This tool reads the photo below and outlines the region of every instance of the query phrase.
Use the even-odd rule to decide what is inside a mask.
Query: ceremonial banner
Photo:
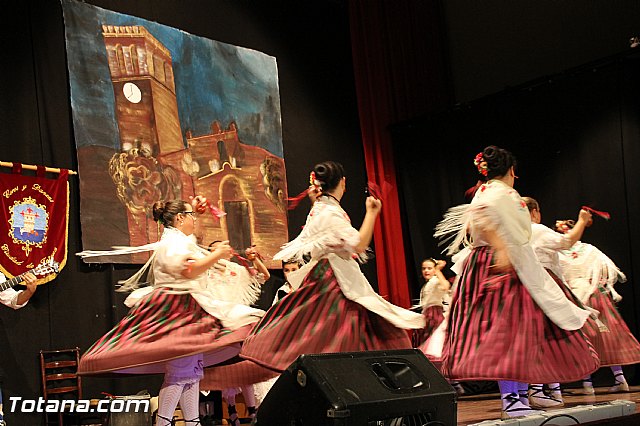
[[[38,167],[37,176],[22,176],[20,164],[14,164],[13,173],[0,173],[0,186],[2,190],[0,205],[0,271],[9,279],[38,267],[38,265],[56,263],[56,269],[62,269],[66,263],[68,234],[68,216],[69,202],[68,171],[62,170],[57,179],[44,178],[44,167]],[[56,275],[52,270],[43,275],[37,275],[40,283],[51,281]]]
[[[62,0],[74,130],[77,150],[80,191],[80,213],[83,250],[104,250],[116,246],[138,246],[157,241],[163,229],[152,219],[152,205],[160,200],[183,199],[196,195],[205,196],[222,215],[205,214],[198,218],[196,233],[200,243],[206,246],[215,240],[229,240],[232,247],[241,253],[254,244],[272,268],[279,265],[270,259],[288,239],[286,208],[287,190],[283,155],[277,66],[275,58],[256,51],[198,37],[164,25],[70,0]],[[145,253],[130,256],[91,258],[92,262],[141,263],[147,258]]]

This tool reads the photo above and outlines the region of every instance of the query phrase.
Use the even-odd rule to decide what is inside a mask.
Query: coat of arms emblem
[[[14,243],[22,246],[22,249],[28,257],[33,246],[41,248],[42,244],[46,242],[49,216],[45,207],[37,204],[35,200],[29,196],[20,201],[16,201],[13,206],[9,207],[10,236]]]

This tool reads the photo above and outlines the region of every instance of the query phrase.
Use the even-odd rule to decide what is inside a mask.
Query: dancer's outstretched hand
[[[376,214],[380,212],[381,208],[381,201],[373,196],[369,196],[366,200],[366,204],[365,202],[367,212],[376,213]]]
[[[198,195],[199,196],[191,197],[190,195],[190,200],[193,210],[200,214],[204,213],[206,211],[207,207],[207,200],[205,197]]]

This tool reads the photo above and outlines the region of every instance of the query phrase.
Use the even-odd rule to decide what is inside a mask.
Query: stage
[[[629,393],[621,393],[609,394],[606,387],[600,388],[596,388],[596,394],[591,396],[571,394],[571,388],[563,392],[565,407],[559,407],[562,408],[575,407],[581,405],[595,404],[618,400],[624,400],[631,401],[636,403],[636,409],[635,414],[617,418],[614,420],[605,420],[587,424],[635,425],[640,424],[640,386],[632,386]],[[501,411],[501,403],[499,394],[493,393],[491,394],[482,394],[466,396],[461,396],[458,400],[458,426],[465,426],[482,422],[482,421],[500,419]],[[553,420],[547,423],[547,425],[554,425]],[[552,412],[558,409],[548,409],[547,412]],[[564,424],[573,424],[571,423],[561,423]]]

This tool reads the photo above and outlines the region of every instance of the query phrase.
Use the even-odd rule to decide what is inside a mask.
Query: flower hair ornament
[[[474,164],[477,168],[479,173],[486,177],[488,173],[488,167],[487,163],[484,158],[482,151],[475,156],[474,160]]]
[[[321,186],[324,182],[321,181],[316,178],[315,171],[311,171],[309,181],[310,185],[316,186],[314,187],[317,189],[321,189]]]
[[[300,203],[304,199],[308,196],[312,188],[319,193],[321,192],[321,186],[324,182],[317,179],[314,171],[311,171],[309,178],[309,187],[296,196],[287,199],[288,203],[288,210],[292,210],[296,208]]]

